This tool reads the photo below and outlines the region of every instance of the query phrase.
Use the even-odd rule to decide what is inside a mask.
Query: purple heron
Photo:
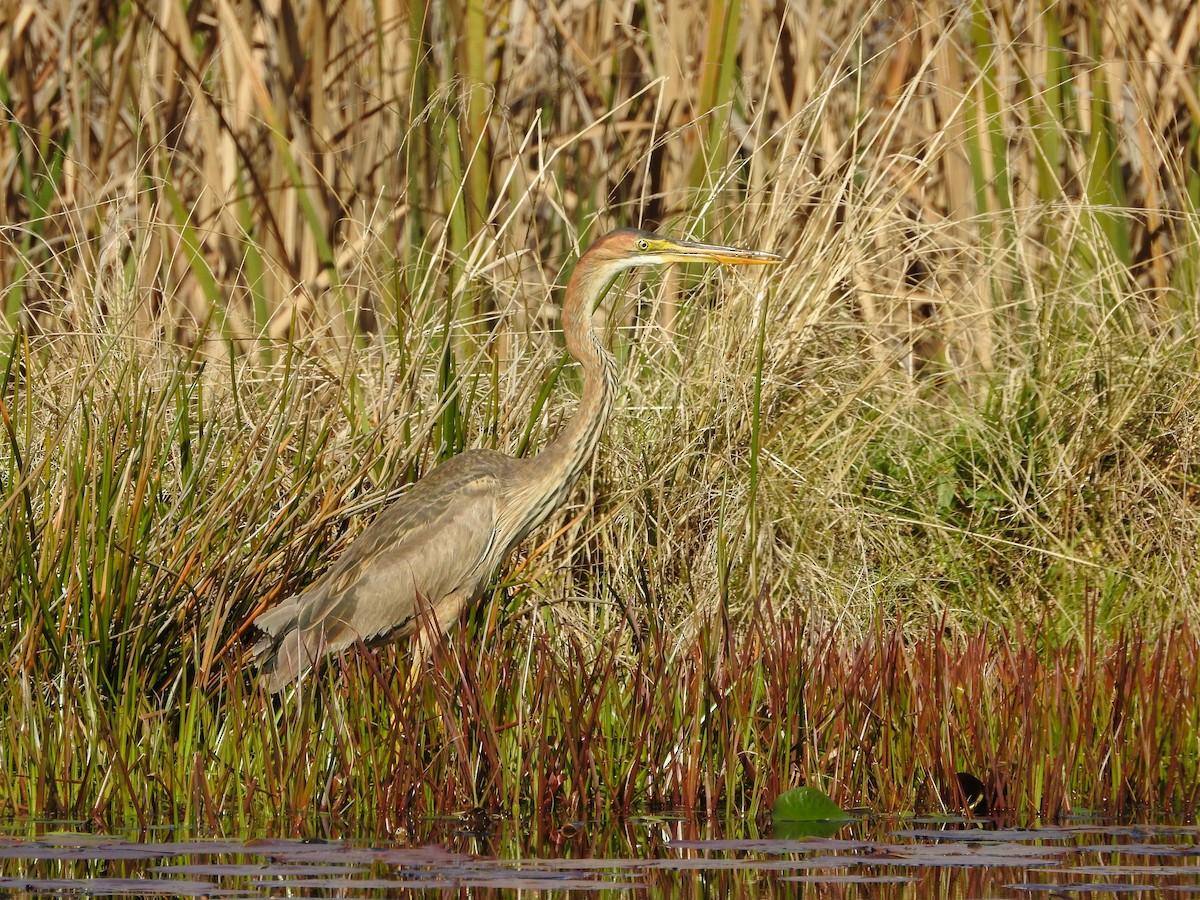
[[[446,632],[457,620],[465,605],[481,596],[486,585],[511,549],[566,501],[568,494],[595,452],[615,399],[616,362],[597,337],[591,318],[596,307],[623,270],[639,266],[702,262],[732,265],[776,264],[782,258],[772,253],[677,240],[636,229],[618,229],[598,239],[578,261],[566,291],[561,317],[567,350],[582,366],[583,388],[577,412],[549,445],[534,457],[514,459],[492,450],[471,450],[447,460],[383,510],[317,582],[257,617],[255,624],[266,634],[253,648],[272,692],[306,674],[328,656],[361,641],[372,645],[411,634],[424,621]]]

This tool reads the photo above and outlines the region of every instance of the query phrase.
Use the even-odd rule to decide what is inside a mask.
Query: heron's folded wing
[[[444,473],[453,477],[431,478],[443,472],[437,470],[411,492],[386,508],[354,542],[319,582],[299,597],[297,627],[306,631],[319,627],[330,650],[361,640],[367,641],[412,628],[417,614],[417,596],[433,604],[451,593],[475,594],[481,581],[491,574],[486,570],[495,535],[497,508],[497,479],[490,473],[473,471]]]

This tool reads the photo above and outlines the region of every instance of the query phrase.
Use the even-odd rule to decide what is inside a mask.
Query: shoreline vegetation
[[[711,4],[707,20],[680,4],[586,5],[553,13],[481,3],[344,4],[328,19],[320,4],[283,0],[274,14],[242,1],[82,7],[41,0],[0,25],[0,651],[12,676],[0,686],[0,815],[303,828],[325,814],[396,830],[409,818],[473,809],[558,820],[672,806],[712,815],[762,816],[779,790],[805,783],[872,812],[960,810],[956,773],[978,777],[995,809],[1027,816],[1154,809],[1193,819],[1200,804],[1200,348],[1200,12],[1191,4],[880,3]],[[621,367],[618,406],[595,463],[562,512],[530,538],[414,685],[403,647],[347,655],[287,700],[271,700],[244,664],[256,614],[312,582],[385,504],[439,462],[469,446],[536,454],[575,407],[579,382],[556,329],[561,287],[582,247],[618,225],[780,252],[788,261],[767,277],[678,269],[633,280],[605,317]]]

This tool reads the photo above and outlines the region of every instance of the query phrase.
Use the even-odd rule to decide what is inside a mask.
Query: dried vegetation
[[[997,803],[1023,810],[1197,804],[1196,547],[1200,543],[1199,292],[1200,10],[1189,2],[760,3],[664,4],[307,3],[81,4],[40,0],[0,7],[0,597],[0,649],[15,675],[1,691],[0,805],[17,812],[132,818],[416,814],[472,805],[573,814],[659,803],[752,813],[781,784],[819,782],[845,804],[955,806],[954,771],[978,773]],[[580,246],[625,223],[781,251],[790,262],[768,278],[674,272],[649,279],[609,314],[624,373],[622,404],[591,477],[442,653],[444,669],[410,691],[402,652],[355,660],[312,683],[304,702],[273,707],[238,664],[253,614],[311,580],[385,501],[439,460],[470,445],[533,453],[571,409],[574,377],[556,342],[556,288]]]

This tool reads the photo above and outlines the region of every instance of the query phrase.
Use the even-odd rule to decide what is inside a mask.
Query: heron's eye
[[[639,239],[637,243],[637,247],[639,251],[645,252],[649,250],[649,242],[645,239]]]

